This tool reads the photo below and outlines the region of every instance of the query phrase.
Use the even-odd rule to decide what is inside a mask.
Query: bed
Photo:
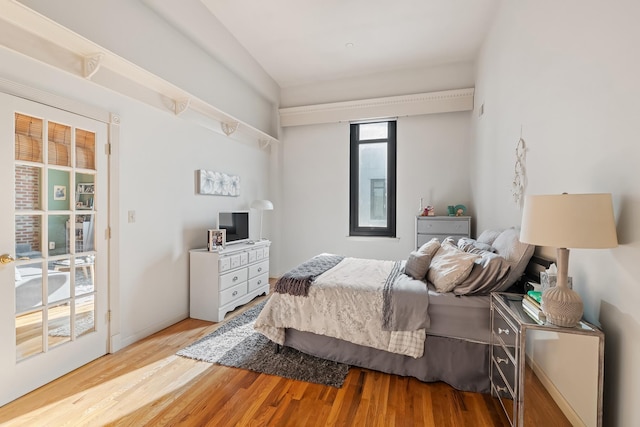
[[[397,375],[410,376],[426,382],[444,381],[458,390],[489,393],[489,357],[490,337],[489,294],[493,291],[506,291],[521,278],[535,247],[519,242],[517,227],[504,230],[487,230],[475,239],[445,239],[442,243],[435,239],[409,254],[406,260],[391,261],[350,258],[327,254],[318,255],[283,275],[276,284],[275,291],[256,320],[255,329],[276,343],[322,358]]]

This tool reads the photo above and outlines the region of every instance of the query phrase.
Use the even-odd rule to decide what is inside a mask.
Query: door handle
[[[15,259],[11,256],[8,254],[4,254],[0,255],[0,264],[8,264],[15,261]]]

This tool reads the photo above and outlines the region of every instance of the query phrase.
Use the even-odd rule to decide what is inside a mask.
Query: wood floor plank
[[[222,322],[217,324],[191,319],[187,319],[112,355],[103,357],[23,397],[0,408],[0,426],[176,426],[180,427],[205,426],[225,427],[230,426],[364,426],[368,427],[415,426],[507,426],[508,422],[498,402],[484,394],[460,392],[443,383],[425,383],[412,378],[406,378],[358,368],[351,368],[342,389],[307,383],[239,369],[226,367],[176,356],[177,351],[221,326]],[[569,425],[539,382],[526,403],[541,409],[535,413],[536,425]],[[228,315],[226,321],[263,300],[259,298],[243,308]]]

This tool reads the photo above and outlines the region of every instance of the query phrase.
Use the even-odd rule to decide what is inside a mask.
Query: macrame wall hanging
[[[522,129],[521,131],[521,135],[516,147],[516,159],[514,171],[514,179],[512,185],[512,193],[514,201],[519,208],[522,208],[524,192],[525,192],[527,182],[526,175],[526,145],[524,140],[522,137]]]

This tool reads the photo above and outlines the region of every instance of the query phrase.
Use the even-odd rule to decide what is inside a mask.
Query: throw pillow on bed
[[[520,228],[513,227],[505,230],[494,240],[493,244],[498,254],[507,260],[511,266],[511,270],[502,290],[506,289],[513,284],[518,281],[524,272],[528,263],[534,252],[535,246],[525,243],[519,241]]]
[[[431,262],[431,256],[427,254],[421,253],[417,251],[412,251],[406,261],[404,273],[408,275],[417,280],[422,280],[425,278]]]
[[[476,240],[480,243],[484,243],[489,245],[493,245],[494,242],[498,236],[502,233],[503,229],[500,229],[496,230],[485,230],[478,236]]]
[[[441,244],[438,238],[432,238],[430,241],[422,245],[422,246],[416,251],[421,253],[426,254],[433,258],[433,257],[440,248]]]
[[[431,260],[440,247],[439,239],[435,238],[424,244],[416,251],[411,252],[405,265],[405,273],[415,279],[422,280],[426,277],[426,274],[430,266]]]
[[[475,260],[480,256],[475,254],[464,252],[457,248],[454,244],[449,241],[444,241],[432,260],[427,274],[427,278],[435,287],[437,291],[442,293],[449,292],[468,277],[474,265]]]
[[[459,249],[465,252],[469,252],[478,254],[482,256],[484,251],[493,253],[497,250],[490,245],[485,243],[479,242],[474,239],[470,238],[460,238],[457,245]]]

